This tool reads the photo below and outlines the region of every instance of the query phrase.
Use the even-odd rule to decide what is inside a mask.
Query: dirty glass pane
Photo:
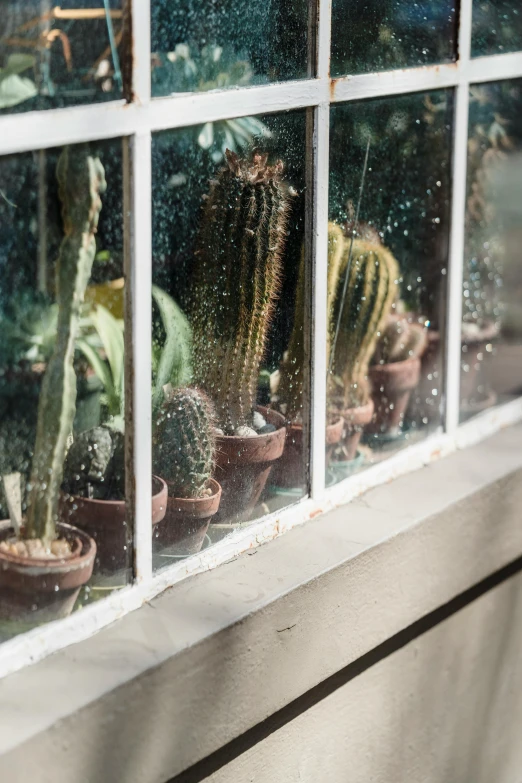
[[[438,91],[334,106],[331,111],[328,273],[328,302],[330,319],[327,345],[328,367],[326,452],[328,484],[336,482],[426,435],[441,424],[443,391],[443,327],[445,318],[450,191],[451,128],[454,94],[450,91]]]
[[[453,0],[410,2],[398,2],[394,0],[332,0],[332,35],[331,68],[332,76],[387,70],[453,61],[456,57],[457,17]]]
[[[204,91],[293,79],[306,78],[311,60],[308,53],[308,15],[313,15],[314,3],[303,0],[234,0],[152,0],[151,7],[152,95],[156,97],[182,92]]]
[[[520,252],[522,241],[522,118],[520,110],[522,99],[522,79],[470,87],[470,117],[468,147],[468,184],[464,268],[461,379],[461,420],[465,419],[499,402],[506,401],[522,393],[522,264]]]
[[[29,111],[120,99],[123,95],[122,74],[130,64],[131,41],[130,18],[124,16],[125,0],[64,0],[58,5],[50,0],[0,0],[0,113]]]
[[[153,135],[153,470],[169,487],[167,516],[154,527],[153,548],[156,568],[195,553],[262,515],[292,503],[305,493],[307,485],[308,441],[308,366],[304,359],[305,325],[305,286],[309,264],[304,263],[305,211],[306,111],[242,118]],[[214,139],[212,145],[201,143],[205,137]]]
[[[472,32],[472,41],[471,50],[472,56],[506,53],[522,49],[522,6],[519,0],[474,0],[473,5]]]
[[[3,282],[0,297],[0,520],[0,639],[69,613],[129,581],[132,543],[126,522],[123,450],[123,315],[122,141],[109,141],[0,157],[0,265]]]

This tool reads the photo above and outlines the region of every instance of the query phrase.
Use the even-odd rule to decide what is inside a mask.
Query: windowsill
[[[522,528],[518,511],[522,497],[522,425],[516,425],[473,447],[368,492],[364,496],[216,569],[186,580],[89,639],[72,646],[0,682],[0,712],[3,729],[0,739],[0,778],[7,780],[40,779],[43,768],[55,783],[80,779],[133,781],[166,780],[203,758],[419,619],[522,555]]]

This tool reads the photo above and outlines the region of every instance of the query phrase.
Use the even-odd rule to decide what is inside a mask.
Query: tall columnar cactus
[[[160,409],[153,438],[153,458],[154,470],[169,483],[169,496],[181,498],[194,498],[201,497],[214,467],[215,447],[215,423],[212,403],[204,393],[194,388],[169,389]]]
[[[76,378],[73,366],[75,343],[79,327],[80,311],[96,250],[95,237],[102,203],[100,195],[106,190],[104,170],[100,160],[89,155],[87,146],[83,145],[71,148],[65,147],[56,166],[64,228],[64,234],[56,266],[56,287],[58,308],[58,319],[56,343],[43,380],[39,402],[36,439],[31,473],[25,534],[27,538],[40,538],[48,542],[54,538],[58,501],[68,438],[71,432],[76,402]]]
[[[407,316],[394,316],[389,319],[378,340],[371,364],[387,364],[421,357],[426,347],[427,341],[427,330],[422,324],[408,321]]]
[[[390,312],[397,293],[399,273],[399,266],[393,255],[383,245],[354,238],[350,256],[351,238],[345,238],[334,304],[330,311],[331,315],[330,331],[333,351],[332,372],[342,380],[344,409],[367,403],[369,397],[368,368],[380,333]],[[348,278],[341,318],[338,317],[342,302],[345,274]]]
[[[233,434],[240,425],[251,425],[260,363],[263,356],[269,326],[280,287],[282,257],[285,241],[291,191],[282,179],[283,165],[281,161],[268,166],[266,154],[254,153],[251,160],[241,159],[227,149],[227,164],[211,182],[210,192],[206,197],[200,229],[191,304],[191,318],[194,335],[194,379],[213,399],[220,425],[226,434]]]
[[[303,373],[305,366],[305,334],[304,330],[305,322],[305,256],[302,252],[296,295],[293,326],[288,346],[279,369],[280,374],[277,395],[279,403],[286,406],[285,412],[287,417],[291,422],[299,419],[303,400]],[[331,314],[339,283],[339,270],[342,262],[345,243],[345,239],[342,229],[336,223],[330,222],[328,228],[328,261],[327,300],[328,312]],[[328,335],[329,342],[332,335]]]

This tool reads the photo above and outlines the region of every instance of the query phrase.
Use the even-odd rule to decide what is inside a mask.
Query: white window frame
[[[131,501],[134,531],[134,583],[68,617],[23,634],[0,645],[0,678],[67,645],[84,639],[188,575],[210,569],[371,488],[461,448],[472,445],[501,428],[522,419],[522,398],[498,406],[459,426],[460,338],[466,187],[469,85],[475,83],[522,77],[522,52],[470,59],[472,0],[461,0],[457,59],[456,63],[330,78],[331,0],[318,0],[317,78],[214,92],[178,95],[150,100],[150,0],[132,0],[134,48],[133,104],[120,101],[70,108],[0,116],[0,156],[84,141],[126,137],[125,156],[129,171],[125,211],[130,215],[125,235],[129,237],[130,253],[126,253],[127,301],[126,345],[127,379],[128,464],[133,466]],[[153,574],[150,513],[151,501],[151,412],[150,385],[142,381],[150,376],[152,319],[151,305],[152,239],[151,200],[151,133],[240,116],[307,108],[314,109],[313,174],[314,178],[311,363],[312,373],[310,495],[292,506],[266,516],[193,557]],[[326,417],[327,246],[330,106],[336,103],[437,89],[454,87],[456,94],[453,139],[453,177],[449,261],[444,426],[421,441],[326,490],[324,436]]]

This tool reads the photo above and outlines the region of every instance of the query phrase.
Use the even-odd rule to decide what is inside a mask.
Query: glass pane
[[[519,0],[474,0],[473,5],[472,38],[471,54],[474,56],[511,52],[522,49],[522,7]]]
[[[63,0],[58,7],[50,0],[0,0],[0,113],[37,110],[120,99],[123,95],[122,72],[129,66],[131,41],[130,20],[124,13],[122,0],[108,0],[107,4],[94,0]]]
[[[333,106],[331,111],[328,276],[328,292],[330,321],[327,347],[329,366],[327,402],[327,483],[333,483],[421,438],[441,424],[443,387],[443,329],[446,300],[446,277],[450,200],[450,166],[453,93],[447,90]]]
[[[393,0],[332,0],[332,41],[331,70],[332,76],[418,66],[455,60],[457,35],[456,28],[457,20],[454,3],[450,0],[397,3]]]
[[[203,91],[307,77],[310,59],[308,53],[308,14],[313,15],[314,3],[303,0],[275,0],[269,3],[261,0],[179,0],[174,3],[169,0],[152,0],[152,29],[151,33],[152,67],[152,95],[156,97],[182,92]]]
[[[468,148],[468,189],[464,270],[461,382],[461,416],[462,420],[492,405],[522,394],[522,265],[520,256],[522,216],[522,118],[520,110],[522,99],[522,79],[470,87],[470,118]]]
[[[304,361],[306,268],[304,263],[306,111],[242,119],[212,124],[209,131],[198,127],[159,133],[153,137],[153,289],[154,304],[153,381],[153,470],[170,486],[166,519],[155,527],[153,542],[156,568],[195,553],[252,520],[299,499],[305,493],[308,452],[308,416],[306,411],[308,368]],[[240,128],[245,128],[253,140],[235,153],[216,146],[212,151],[199,143],[202,132],[224,140]]]
[[[0,243],[0,259],[3,281],[0,303],[1,344],[0,355],[0,508],[0,639],[36,625],[65,615],[91,601],[106,595],[108,590],[128,583],[133,545],[125,521],[125,482],[123,452],[123,305],[122,156],[121,141],[113,141],[0,157],[0,222],[4,229]]]

